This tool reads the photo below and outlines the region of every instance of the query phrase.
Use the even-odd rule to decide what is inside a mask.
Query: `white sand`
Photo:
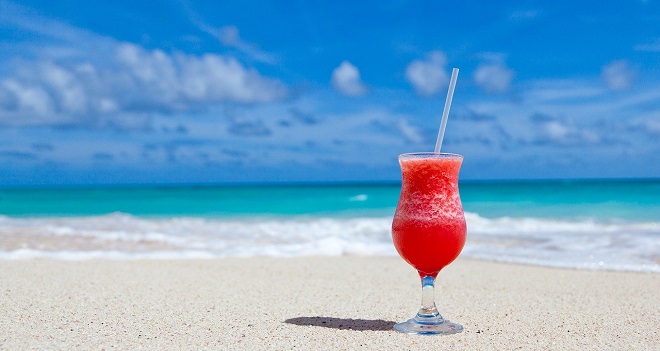
[[[582,271],[503,264],[460,259],[441,273],[437,298],[438,307],[446,318],[464,325],[464,333],[448,336],[419,336],[399,334],[391,330],[393,323],[410,318],[416,311],[421,296],[417,274],[398,257],[314,257],[289,259],[250,258],[189,261],[93,261],[71,262],[42,260],[26,261],[0,261],[0,350],[136,350],[203,350],[450,350],[660,350],[660,274]]]

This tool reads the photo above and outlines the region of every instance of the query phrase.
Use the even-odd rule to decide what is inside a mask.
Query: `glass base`
[[[405,322],[399,323],[394,325],[394,330],[402,333],[426,335],[445,335],[458,333],[463,331],[463,326],[444,319],[440,316],[430,317],[423,317],[418,315],[413,318]]]

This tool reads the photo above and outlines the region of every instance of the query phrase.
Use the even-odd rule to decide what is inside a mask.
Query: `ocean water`
[[[335,185],[124,187],[41,189],[0,189],[0,259],[49,258],[75,260],[96,258],[115,259],[158,258],[200,258],[268,256],[285,257],[311,255],[397,255],[392,245],[390,227],[400,189],[398,184]],[[490,260],[574,268],[660,272],[660,181],[581,181],[460,183],[460,190],[468,227],[468,240],[462,256]]]

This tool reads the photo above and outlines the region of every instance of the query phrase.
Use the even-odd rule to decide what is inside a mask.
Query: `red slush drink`
[[[427,276],[436,277],[439,271],[458,257],[466,241],[466,224],[458,189],[458,174],[464,157],[454,154],[416,153],[418,154],[404,154],[398,157],[402,173],[402,188],[392,226],[392,232],[394,245],[401,257],[418,270],[421,277]]]

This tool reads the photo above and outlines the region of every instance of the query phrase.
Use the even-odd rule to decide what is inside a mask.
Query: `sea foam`
[[[192,217],[144,218],[118,213],[108,215],[89,217],[57,217],[19,218],[0,216],[0,259],[20,259],[43,258],[70,260],[99,259],[198,259],[228,257],[249,257],[262,256],[287,257],[317,255],[396,255],[391,238],[391,217],[368,217],[346,218],[302,216],[292,217],[210,218]],[[491,260],[577,268],[660,272],[660,222],[642,222],[586,219],[574,220],[559,220],[535,218],[486,218],[473,213],[466,213],[468,228],[468,240],[461,256]]]

